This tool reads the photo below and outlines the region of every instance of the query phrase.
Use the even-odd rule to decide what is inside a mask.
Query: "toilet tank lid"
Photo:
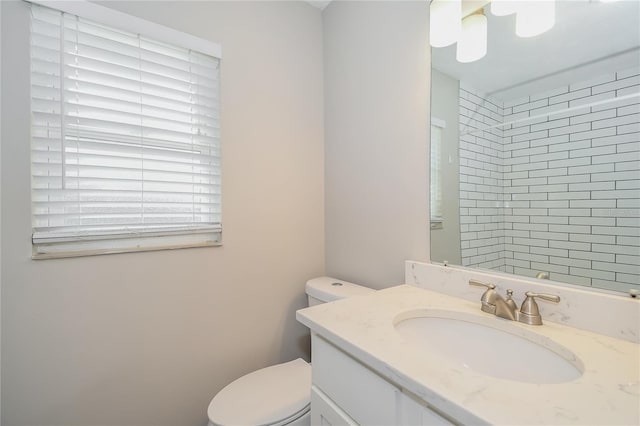
[[[235,380],[220,391],[213,399],[208,408],[209,419],[213,424],[222,425],[268,425],[277,424],[281,421],[305,409],[310,401],[311,379],[311,367],[304,359],[299,358],[292,361],[264,368],[250,373]]]
[[[373,289],[345,281],[330,277],[323,276],[311,279],[306,283],[306,293],[310,296],[322,301],[328,302],[353,296],[369,294],[375,291]]]

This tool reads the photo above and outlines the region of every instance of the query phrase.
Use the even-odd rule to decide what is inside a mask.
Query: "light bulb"
[[[543,33],[551,29],[555,23],[555,0],[539,0],[537,1],[524,1],[519,4],[516,16],[516,34],[520,37],[532,37]]]
[[[487,17],[481,12],[466,17],[462,22],[462,30],[460,38],[457,44],[456,54],[456,58],[459,62],[466,63],[475,61],[485,56],[487,52]]]
[[[453,44],[459,39],[461,29],[462,11],[461,0],[433,0],[430,7],[430,44],[434,47],[444,47]]]

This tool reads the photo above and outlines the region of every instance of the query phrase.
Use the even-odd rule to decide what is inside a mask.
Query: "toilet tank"
[[[306,282],[306,291],[308,298],[309,306],[311,306],[353,296],[370,294],[376,290],[348,282],[329,277],[317,277]]]

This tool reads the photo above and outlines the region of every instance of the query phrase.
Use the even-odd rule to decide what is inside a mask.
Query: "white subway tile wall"
[[[520,274],[533,277],[539,272],[549,272],[553,280],[620,291],[640,287],[640,70],[634,68],[514,100],[504,101],[483,94],[461,82],[460,89],[460,211],[462,264]]]
[[[505,223],[504,218],[504,153],[503,146],[504,130],[499,127],[491,127],[501,124],[504,118],[504,110],[501,101],[491,98],[461,84],[460,89],[460,178],[460,202],[461,252],[463,266],[476,266],[505,271],[504,240]],[[514,128],[509,135],[518,134]]]

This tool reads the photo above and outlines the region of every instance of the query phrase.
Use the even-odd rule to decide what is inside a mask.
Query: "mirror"
[[[640,287],[640,1],[560,0],[555,2],[555,26],[540,35],[524,38],[516,36],[516,15],[495,16],[488,1],[463,1],[463,16],[477,7],[487,18],[487,55],[467,64],[456,61],[456,44],[432,49],[431,118],[431,257],[433,261],[487,269],[622,292]]]

